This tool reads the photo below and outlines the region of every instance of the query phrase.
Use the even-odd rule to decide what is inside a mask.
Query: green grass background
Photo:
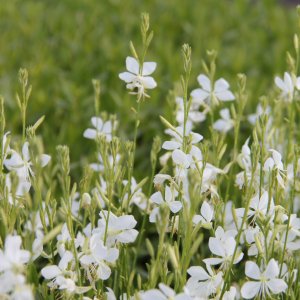
[[[7,117],[7,129],[15,135],[21,133],[21,121],[14,95],[18,89],[18,71],[21,66],[28,69],[33,90],[28,109],[28,124],[32,124],[42,115],[46,115],[46,119],[39,133],[43,135],[45,146],[48,153],[54,153],[56,144],[66,144],[70,146],[71,158],[79,166],[86,161],[82,158],[89,154],[92,160],[95,148],[92,142],[85,140],[82,136],[84,129],[90,125],[90,117],[94,114],[92,78],[100,79],[102,84],[101,109],[117,114],[121,124],[120,135],[132,138],[133,134],[134,122],[130,107],[135,105],[135,98],[127,93],[124,83],[118,79],[118,73],[125,70],[125,57],[130,54],[128,43],[131,39],[138,48],[141,43],[139,28],[141,12],[149,12],[154,37],[146,59],[159,63],[154,76],[158,83],[158,88],[151,92],[151,99],[142,105],[142,122],[139,135],[138,160],[138,170],[142,171],[149,166],[148,157],[153,136],[164,129],[157,115],[162,114],[170,119],[173,106],[167,100],[168,91],[173,88],[182,72],[181,47],[182,43],[188,43],[192,46],[193,66],[190,85],[191,89],[197,87],[196,76],[203,71],[201,64],[207,49],[215,49],[219,52],[217,75],[225,78],[231,83],[233,91],[236,87],[236,74],[241,72],[247,75],[250,94],[250,105],[246,108],[249,112],[253,110],[260,96],[267,92],[272,85],[274,74],[280,74],[286,70],[286,51],[292,49],[293,34],[297,31],[296,10],[292,7],[284,6],[274,0],[247,1],[211,0],[155,0],[151,1],[131,0],[0,0],[0,92],[5,98]]]

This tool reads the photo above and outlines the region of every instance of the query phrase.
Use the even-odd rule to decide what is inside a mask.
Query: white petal
[[[12,168],[20,168],[25,165],[24,164],[22,157],[16,152],[14,151],[9,159],[6,159],[4,162],[4,164],[8,170],[12,170]]]
[[[215,82],[214,87],[214,91],[217,92],[221,92],[225,91],[229,88],[229,84],[228,83],[225,79],[221,78],[222,79],[219,79]]]
[[[142,77],[141,79],[143,86],[147,89],[154,89],[157,85],[156,81],[151,77],[149,76],[145,76],[147,77]]]
[[[119,74],[119,78],[127,83],[129,83],[133,82],[133,81],[136,77],[137,76],[133,74],[128,72],[123,72]]]
[[[175,296],[176,294],[173,289],[172,289],[166,285],[162,283],[160,283],[159,286],[160,290],[169,298],[171,298]]]
[[[226,238],[226,239],[224,243],[224,247],[227,254],[227,256],[231,256],[233,255],[236,244],[236,242],[234,238],[233,237],[230,237]]]
[[[225,260],[221,258],[206,258],[208,259],[204,259],[203,262],[208,265],[216,265],[220,264]]]
[[[112,223],[115,223],[111,225],[115,228],[114,229],[118,230],[131,229],[135,227],[137,223],[137,222],[133,216],[131,215],[124,215],[119,217]]]
[[[192,137],[192,144],[195,144],[201,141],[202,139],[203,141],[203,137],[202,135],[197,133],[191,132],[190,134]]]
[[[166,300],[166,298],[161,291],[160,291],[156,289],[151,289],[153,290],[150,290],[140,294],[140,296],[141,300]]]
[[[231,101],[235,99],[235,97],[231,91],[226,90],[226,91],[219,92],[215,92],[215,96],[219,99],[217,100],[224,101]]]
[[[228,108],[224,108],[226,109],[222,109],[220,112],[220,116],[225,120],[230,120],[230,112]]]
[[[102,132],[106,134],[111,134],[112,130],[112,125],[111,121],[106,121],[103,126],[102,128]]]
[[[287,288],[288,287],[286,283],[283,279],[273,279],[271,280],[266,282],[266,283],[268,287],[271,291],[274,294],[278,294],[285,291]]]
[[[58,267],[62,270],[66,270],[67,267],[70,261],[73,260],[73,256],[72,252],[68,251],[66,251],[63,255],[59,263]]]
[[[256,263],[255,263],[251,261],[247,261],[246,263],[245,270],[245,275],[253,279],[259,280],[260,279],[261,273],[259,268]]]
[[[44,154],[43,153],[40,157],[40,159],[41,167],[45,167],[49,162],[51,160],[51,156]]]
[[[289,73],[287,72],[285,72],[284,75],[284,82],[288,90],[288,92],[292,93],[294,88],[293,85],[292,79]]]
[[[91,120],[92,125],[99,131],[101,131],[103,126],[103,122],[101,118],[97,117],[92,117]]]
[[[163,149],[168,150],[174,150],[180,148],[181,144],[180,146],[180,143],[173,141],[165,141],[162,146]]]
[[[173,194],[169,186],[166,186],[165,191],[165,201],[167,202],[171,202],[173,197]]]
[[[223,245],[220,240],[216,238],[210,237],[209,240],[209,248],[212,253],[218,256],[225,257],[225,250],[223,246]]]
[[[198,88],[198,89],[193,90],[191,93],[192,98],[200,102],[200,103],[206,100],[210,95],[210,93],[202,89]]]
[[[169,204],[170,210],[174,213],[176,213],[181,210],[182,206],[182,203],[179,201],[173,201]]]
[[[142,75],[145,76],[152,74],[155,71],[157,64],[154,62],[146,62],[143,64]]]
[[[155,192],[150,198],[151,201],[159,205],[163,203],[164,202],[161,192]]]
[[[110,248],[107,253],[107,255],[105,259],[106,261],[111,262],[111,263],[116,261],[118,258],[119,254],[119,250],[115,248]]]
[[[126,67],[128,71],[134,74],[139,74],[139,64],[137,60],[135,58],[131,57],[127,57],[126,60]]]
[[[269,157],[265,162],[264,166],[264,170],[269,171],[272,169],[273,169],[274,165],[274,161],[273,159]]]
[[[247,282],[242,286],[241,293],[242,297],[246,299],[250,299],[255,297],[259,292],[261,286],[260,282],[256,282],[250,281],[251,282]]]
[[[210,206],[206,201],[204,201],[201,207],[201,214],[205,219],[208,223],[209,222],[213,219],[213,211]]]
[[[50,265],[52,266],[47,266],[42,269],[41,272],[42,276],[46,279],[51,279],[58,276],[60,273],[61,275],[61,270],[55,265]]]
[[[273,278],[277,277],[279,274],[279,268],[277,262],[273,259],[271,259],[268,264],[266,269],[265,272],[266,277],[270,279]]]
[[[210,277],[203,267],[197,266],[191,266],[187,271],[188,274],[193,277],[197,278],[197,280],[201,281],[208,280]]]
[[[188,168],[190,164],[187,156],[184,152],[178,149],[175,149],[172,154],[172,158],[175,164],[179,165],[185,168]]]
[[[220,132],[225,132],[229,131],[227,129],[228,126],[227,125],[228,123],[222,119],[220,119],[216,121],[213,125],[213,129]]]
[[[25,142],[22,148],[22,152],[23,158],[27,161],[31,160],[30,159],[29,148],[29,142]]]
[[[91,139],[95,139],[97,135],[97,131],[94,129],[86,129],[84,132],[83,136],[86,138]]]
[[[127,230],[117,235],[117,240],[122,243],[131,243],[135,241],[137,236],[138,236],[138,231],[134,229],[129,229],[131,230]]]
[[[158,217],[159,213],[159,207],[155,207],[152,211],[149,217],[149,221],[152,223],[155,223]]]
[[[204,90],[210,92],[211,90],[211,84],[210,80],[206,75],[202,74],[200,74],[197,78],[198,81],[200,85],[201,85]]]
[[[275,78],[275,83],[277,87],[286,93],[288,93],[288,90],[285,84],[281,78],[277,76]]]
[[[97,270],[97,274],[100,279],[105,280],[109,278],[111,273],[111,269],[104,263],[102,263],[104,262],[100,263]]]

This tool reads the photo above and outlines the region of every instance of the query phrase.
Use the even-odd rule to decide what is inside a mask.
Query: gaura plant
[[[133,141],[118,137],[119,122],[116,117],[100,111],[101,86],[99,81],[93,80],[95,115],[90,117],[92,126],[81,134],[95,151],[95,161],[86,164],[81,180],[77,183],[72,178],[72,166],[68,145],[58,145],[56,157],[47,154],[47,145],[37,133],[44,120],[40,118],[34,125],[27,125],[27,109],[30,102],[31,89],[28,72],[22,68],[19,74],[21,93],[16,94],[22,121],[22,136],[8,130],[4,110],[4,98],[0,97],[0,133],[1,137],[0,180],[0,299],[139,299],[143,300],[164,299],[190,300],[209,299],[300,299],[299,280],[300,219],[298,215],[300,207],[299,133],[298,129],[300,89],[298,73],[299,51],[299,36],[294,36],[294,54],[289,53],[287,69],[283,79],[276,75],[274,84],[270,83],[270,91],[260,99],[256,112],[246,115],[245,108],[248,100],[247,77],[240,73],[232,84],[217,75],[217,51],[208,51],[197,81],[191,78],[192,62],[192,48],[186,44],[182,46],[183,70],[180,79],[181,86],[173,91],[173,119],[155,116],[157,122],[161,121],[166,128],[165,133],[157,133],[150,151],[151,170],[145,170],[145,178],[135,180],[136,150],[139,145],[138,134],[143,122],[141,115],[145,101],[151,101],[152,90],[160,88],[155,79],[156,62],[147,62],[147,51],[153,38],[148,15],[142,14],[140,51],[130,42],[131,55],[125,59],[127,71],[118,74],[131,95],[135,117]]]

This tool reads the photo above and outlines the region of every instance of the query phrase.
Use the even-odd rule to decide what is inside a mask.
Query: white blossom
[[[137,92],[132,92],[133,94],[137,94],[139,99],[144,96],[149,97],[146,92],[147,89],[153,89],[158,85],[155,81],[150,75],[155,71],[156,67],[156,62],[144,62],[141,67],[139,63],[135,58],[131,57],[126,57],[126,64],[127,72],[119,73],[119,78],[127,83],[126,87],[130,90],[134,90],[137,89]]]
[[[212,101],[231,101],[235,99],[235,97],[231,91],[229,89],[230,86],[226,80],[222,78],[217,80],[214,84],[211,81],[206,75],[202,74],[200,74],[197,78],[198,81],[201,87],[192,91],[191,94],[192,98],[195,99],[201,103],[205,101],[209,104]]]
[[[241,291],[242,297],[246,299],[250,299],[259,296],[265,298],[266,296],[271,297],[272,294],[277,294],[281,293],[285,291],[287,287],[287,285],[283,279],[278,278],[279,274],[279,270],[278,263],[273,259],[271,259],[266,267],[263,271],[259,268],[257,264],[251,261],[247,261],[245,271],[246,276],[256,281],[249,281],[245,283],[242,287]]]

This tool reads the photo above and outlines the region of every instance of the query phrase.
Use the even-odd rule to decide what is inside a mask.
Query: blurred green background
[[[92,78],[100,79],[102,86],[101,109],[116,114],[121,124],[120,135],[132,138],[134,125],[133,115],[129,107],[135,106],[135,98],[127,93],[124,83],[118,79],[118,73],[125,71],[125,57],[130,54],[128,43],[131,39],[138,49],[141,42],[139,28],[141,12],[149,12],[154,36],[146,60],[155,61],[159,64],[154,76],[159,87],[151,93],[151,99],[142,105],[142,122],[140,130],[138,153],[140,170],[149,165],[146,158],[150,151],[153,136],[164,129],[158,118],[160,113],[170,118],[172,108],[167,100],[168,92],[178,80],[182,72],[181,45],[188,42],[192,47],[193,54],[193,67],[190,85],[193,90],[197,85],[196,76],[202,72],[201,60],[206,58],[206,49],[215,49],[219,52],[217,75],[226,78],[235,91],[237,73],[245,73],[248,77],[250,96],[250,104],[247,111],[253,111],[260,95],[264,94],[272,87],[274,75],[283,73],[286,69],[286,51],[292,49],[293,35],[297,29],[295,7],[285,5],[274,0],[247,1],[211,0],[172,0],[168,1],[114,0],[107,1],[91,0],[0,0],[0,93],[5,97],[7,117],[7,129],[16,134],[21,133],[21,121],[14,95],[18,89],[18,71],[21,66],[28,69],[33,90],[28,112],[28,123],[32,124],[42,115],[46,115],[46,119],[39,132],[43,135],[46,151],[53,154],[57,144],[66,144],[70,146],[71,157],[74,162],[84,162],[83,157],[89,154],[94,155],[95,148],[93,143],[84,139],[82,135],[85,128],[90,126],[90,118],[94,113]]]

